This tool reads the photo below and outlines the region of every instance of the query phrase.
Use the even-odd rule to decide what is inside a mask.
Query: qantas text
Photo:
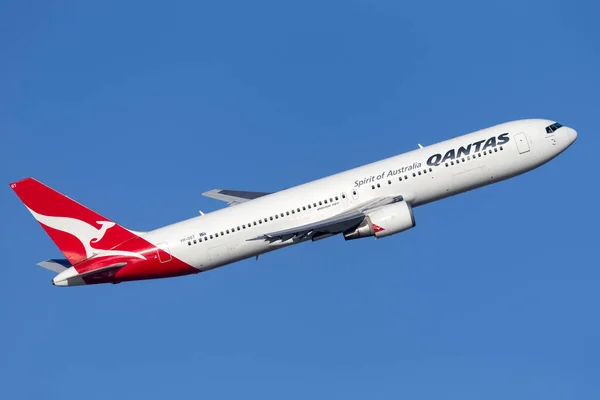
[[[509,133],[504,133],[496,137],[491,137],[486,140],[481,140],[466,146],[462,146],[457,149],[448,150],[444,155],[438,153],[431,156],[427,159],[427,164],[431,166],[438,166],[440,163],[474,153],[476,153],[509,142]]]

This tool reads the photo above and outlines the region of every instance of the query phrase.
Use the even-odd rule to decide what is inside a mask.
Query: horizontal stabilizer
[[[58,274],[71,267],[71,265],[67,259],[50,259],[38,263],[37,265],[41,267],[49,270],[54,272]]]
[[[126,261],[117,263],[86,271],[80,273],[74,268],[67,269],[55,277],[52,282],[54,286],[77,286],[85,284],[93,283],[95,279],[104,279],[108,275],[114,276],[119,269],[127,265]]]
[[[98,274],[103,273],[110,271],[117,270],[123,267],[128,264],[125,262],[119,262],[121,263],[117,263],[103,267],[84,272],[78,275],[78,277],[85,277]]]
[[[221,189],[214,189],[209,191],[202,193],[203,196],[223,201],[229,203],[229,205],[235,205],[261,197],[272,194],[268,192],[258,192],[244,191]]]

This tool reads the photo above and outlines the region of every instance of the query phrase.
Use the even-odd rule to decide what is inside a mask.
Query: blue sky
[[[122,398],[301,399],[311,398],[452,399],[600,398],[600,351],[597,177],[600,48],[599,3],[591,1],[508,1],[496,2],[465,1],[379,2],[368,1],[240,2],[3,2],[0,6],[0,178],[1,248],[4,260],[0,307],[0,380],[5,398],[90,399]],[[132,229],[147,230],[223,207],[221,203],[199,195],[212,188],[275,191],[494,124],[526,117],[552,118],[579,130],[577,143],[546,166],[514,179],[416,209],[417,228],[389,239],[345,242],[340,238],[300,245],[193,277],[68,289],[50,286],[52,274],[35,266],[36,262],[61,255],[6,184],[31,175]]]

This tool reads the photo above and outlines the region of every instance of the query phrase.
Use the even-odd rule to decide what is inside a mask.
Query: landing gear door
[[[516,142],[519,153],[522,154],[530,151],[530,150],[527,138],[525,134],[526,133],[517,133],[514,138]]]

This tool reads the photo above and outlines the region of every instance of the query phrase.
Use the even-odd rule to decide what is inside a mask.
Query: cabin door
[[[171,261],[172,257],[169,250],[168,243],[164,242],[157,244],[157,252],[159,260],[161,263],[165,263]]]
[[[530,151],[530,150],[527,138],[525,134],[526,133],[517,133],[514,138],[516,142],[519,153],[522,154]]]

